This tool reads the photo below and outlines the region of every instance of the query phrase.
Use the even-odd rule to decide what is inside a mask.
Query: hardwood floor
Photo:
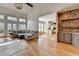
[[[45,34],[44,35],[40,35],[39,38],[40,39],[36,39],[31,41],[26,42],[28,41],[21,40],[23,44],[28,45],[26,46],[28,47],[23,50],[15,54],[15,56],[78,56],[79,54],[79,48],[75,48],[74,46],[64,43],[57,42],[56,38],[56,34],[51,35]]]

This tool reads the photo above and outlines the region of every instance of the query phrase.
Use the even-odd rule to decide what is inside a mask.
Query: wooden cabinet
[[[65,33],[64,36],[64,42],[69,43],[71,44],[72,42],[72,33]]]
[[[59,34],[58,41],[61,42],[72,44],[72,33],[60,32]]]
[[[79,48],[79,33],[73,33],[72,36],[72,45],[77,48]]]
[[[60,42],[64,42],[64,33],[63,32],[59,32],[58,35],[58,41]]]

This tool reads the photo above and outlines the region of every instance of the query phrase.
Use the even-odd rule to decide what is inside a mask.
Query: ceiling
[[[79,4],[75,3],[30,3],[33,4],[34,7],[32,8],[25,4],[22,5],[25,6],[21,9],[16,9],[15,4],[13,3],[0,3],[0,6],[13,10],[23,13],[27,14],[31,12],[35,11],[40,14],[40,12],[43,14],[54,12],[64,9],[64,8],[74,6],[79,5]]]

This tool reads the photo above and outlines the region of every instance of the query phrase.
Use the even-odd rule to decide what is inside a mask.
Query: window
[[[10,23],[8,23],[8,32],[11,32],[12,30],[12,24]]]
[[[7,17],[7,21],[4,16],[5,16],[7,15],[0,15],[0,36],[6,36],[9,35],[10,32],[20,30],[26,30],[26,19],[19,18],[19,19],[18,21],[17,17],[7,16]],[[6,22],[7,22],[7,23],[6,24]],[[6,27],[8,28],[5,28]],[[6,34],[7,32],[7,35]]]
[[[19,21],[22,22],[26,22],[26,19],[21,19],[20,17]]]
[[[17,24],[13,24],[13,31],[16,31],[17,29]]]
[[[19,24],[19,30],[26,30],[26,24]]]
[[[4,22],[0,22],[0,36],[3,35],[4,35]]]
[[[0,15],[0,19],[4,19],[4,15]]]
[[[43,32],[44,30],[44,24],[43,23],[39,23],[39,32]]]
[[[17,30],[17,24],[14,24],[8,23],[8,32],[15,31]]]
[[[7,20],[16,21],[17,21],[17,18],[9,16],[8,15]]]
[[[4,15],[0,15],[0,36],[4,36],[4,24],[3,19],[4,21]]]

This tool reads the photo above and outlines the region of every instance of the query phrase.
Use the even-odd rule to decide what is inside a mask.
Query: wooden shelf
[[[76,18],[72,19],[68,19],[62,20],[62,22],[69,21],[75,20],[79,20],[79,18]]]
[[[63,27],[61,28],[70,29],[79,29],[79,27]]]

